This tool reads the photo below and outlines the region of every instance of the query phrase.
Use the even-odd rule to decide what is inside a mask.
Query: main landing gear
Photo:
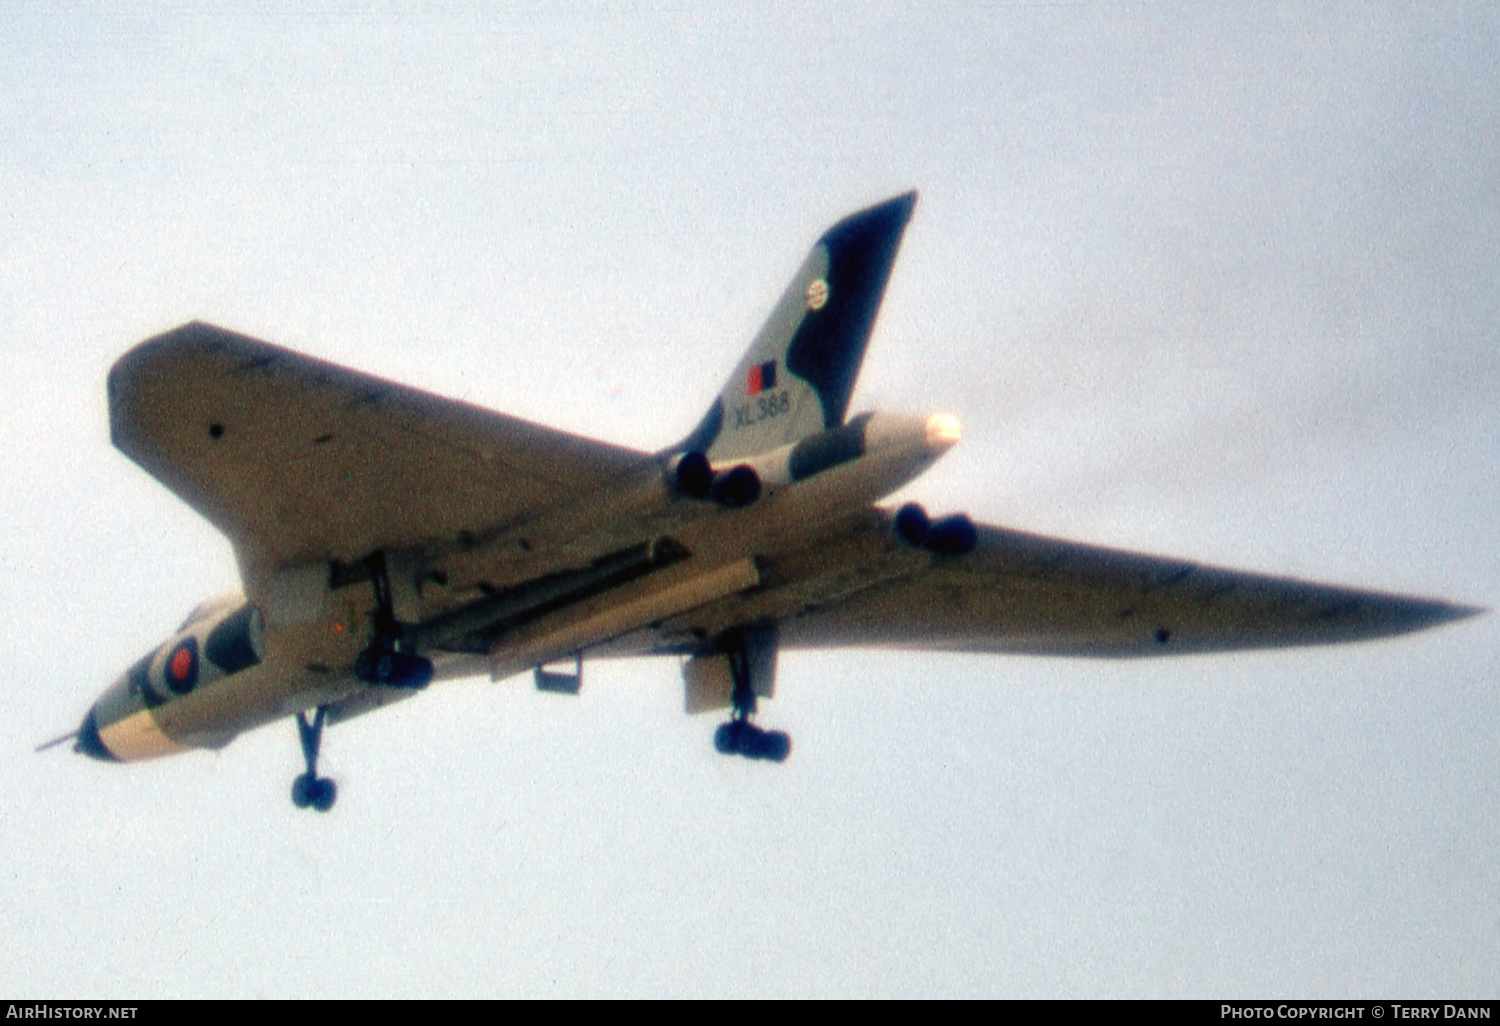
[[[424,689],[434,676],[434,665],[430,660],[415,653],[404,651],[403,628],[395,616],[384,551],[376,551],[354,568],[344,568],[349,580],[369,580],[374,591],[375,605],[372,641],[354,660],[354,676],[368,684],[415,690]],[[293,780],[291,798],[295,806],[325,812],[332,808],[338,795],[334,780],[316,776],[316,763],[328,706],[318,706],[310,723],[304,711],[296,714],[299,736],[307,771]]]
[[[310,725],[304,713],[298,711],[297,720],[299,736],[307,768],[306,773],[297,777],[292,784],[291,793],[293,804],[299,808],[311,807],[320,812],[326,812],[336,803],[337,787],[333,779],[317,777],[315,769],[327,707],[319,706]]]
[[[762,759],[778,762],[786,761],[791,749],[791,739],[784,731],[765,731],[749,722],[756,709],[756,696],[751,683],[752,644],[746,640],[729,649],[727,655],[733,680],[731,719],[717,727],[714,734],[714,748],[723,755],[737,754],[752,759]]]
[[[434,664],[423,656],[402,651],[402,627],[395,617],[384,552],[377,551],[365,560],[368,569],[376,603],[373,638],[369,646],[356,657],[353,669],[356,676],[366,683],[413,690],[425,688],[434,675]]]

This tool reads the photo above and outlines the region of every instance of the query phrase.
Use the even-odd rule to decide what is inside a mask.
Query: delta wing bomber
[[[131,664],[64,739],[96,759],[127,761],[225,745],[243,731],[295,716],[307,767],[291,787],[297,806],[330,809],[337,789],[315,770],[324,728],[420,692],[436,680],[531,673],[540,689],[577,693],[586,659],[646,655],[681,656],[687,712],[728,712],[712,737],[718,752],[779,762],[789,756],[790,738],[753,722],[761,700],[772,698],[780,650],[855,645],[992,653],[1137,657],[1354,641],[1428,628],[1478,611],[1445,602],[1305,582],[1093,547],[975,523],[966,514],[879,505],[956,445],[961,427],[949,414],[848,413],[856,378],[916,195],[910,192],[845,218],[821,236],[697,427],[679,443],[653,454],[575,436],[356,372],[200,322],[143,341],[116,363],[107,384],[114,445],[224,532],[237,553],[244,593],[201,604],[170,637]]]

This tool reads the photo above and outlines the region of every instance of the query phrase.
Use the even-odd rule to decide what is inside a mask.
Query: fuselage
[[[755,593],[764,606],[779,587],[803,602],[815,574],[792,580],[766,580],[762,559],[808,547],[828,522],[859,512],[916,477],[958,440],[958,424],[949,416],[910,417],[866,413],[841,427],[730,465],[708,466],[704,482],[687,481],[684,466],[694,454],[668,452],[594,494],[471,538],[381,554],[381,568],[388,567],[393,608],[409,647],[431,660],[438,680],[488,673],[497,679],[558,659],[597,651],[627,655],[621,641],[685,612]],[[167,640],[130,666],[94,703],[78,732],[77,749],[100,759],[130,761],[222,745],[249,729],[319,705],[354,715],[411,693],[368,684],[355,673],[356,662],[377,632],[377,590],[361,568],[323,562],[280,568],[272,586],[203,603]],[[715,498],[715,481],[739,485]]]

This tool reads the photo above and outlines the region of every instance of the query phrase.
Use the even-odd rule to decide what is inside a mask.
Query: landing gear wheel
[[[962,513],[932,522],[925,544],[930,551],[940,556],[962,556],[972,552],[977,544],[977,529],[971,519]]]
[[[419,690],[426,687],[433,677],[434,667],[431,661],[422,656],[398,651],[391,648],[373,647],[361,653],[356,659],[354,666],[355,675],[367,683],[412,690]]]
[[[336,783],[332,779],[315,777],[308,774],[303,774],[295,778],[291,790],[292,803],[298,808],[312,808],[320,812],[326,812],[334,805],[337,795]]]
[[[759,753],[758,757],[779,763],[784,761],[788,758],[791,748],[791,739],[787,733],[780,731],[771,731],[761,733]]]
[[[790,738],[786,733],[778,731],[767,732],[746,724],[741,733],[739,743],[739,753],[748,758],[783,762],[790,752]]]
[[[733,720],[721,724],[714,732],[714,747],[719,753],[727,755],[735,754],[740,751],[740,739],[743,732],[741,721]]]
[[[317,789],[311,803],[313,808],[319,812],[327,812],[334,806],[337,796],[337,785],[331,778],[322,778],[316,781]]]
[[[782,762],[786,760],[791,750],[791,738],[783,731],[765,731],[742,719],[734,719],[720,725],[714,732],[714,748],[721,754],[737,754],[747,758]]]
[[[909,503],[900,507],[894,517],[893,526],[898,537],[910,547],[919,548],[923,547],[927,541],[932,525],[929,517],[921,505],[914,503]]]

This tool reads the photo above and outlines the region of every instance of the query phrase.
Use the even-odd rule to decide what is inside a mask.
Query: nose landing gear
[[[291,790],[292,803],[298,808],[311,807],[320,812],[328,812],[336,802],[337,788],[333,779],[317,777],[315,769],[326,712],[326,706],[319,706],[310,725],[302,711],[297,714],[299,737],[307,768],[307,772],[295,778]]]

